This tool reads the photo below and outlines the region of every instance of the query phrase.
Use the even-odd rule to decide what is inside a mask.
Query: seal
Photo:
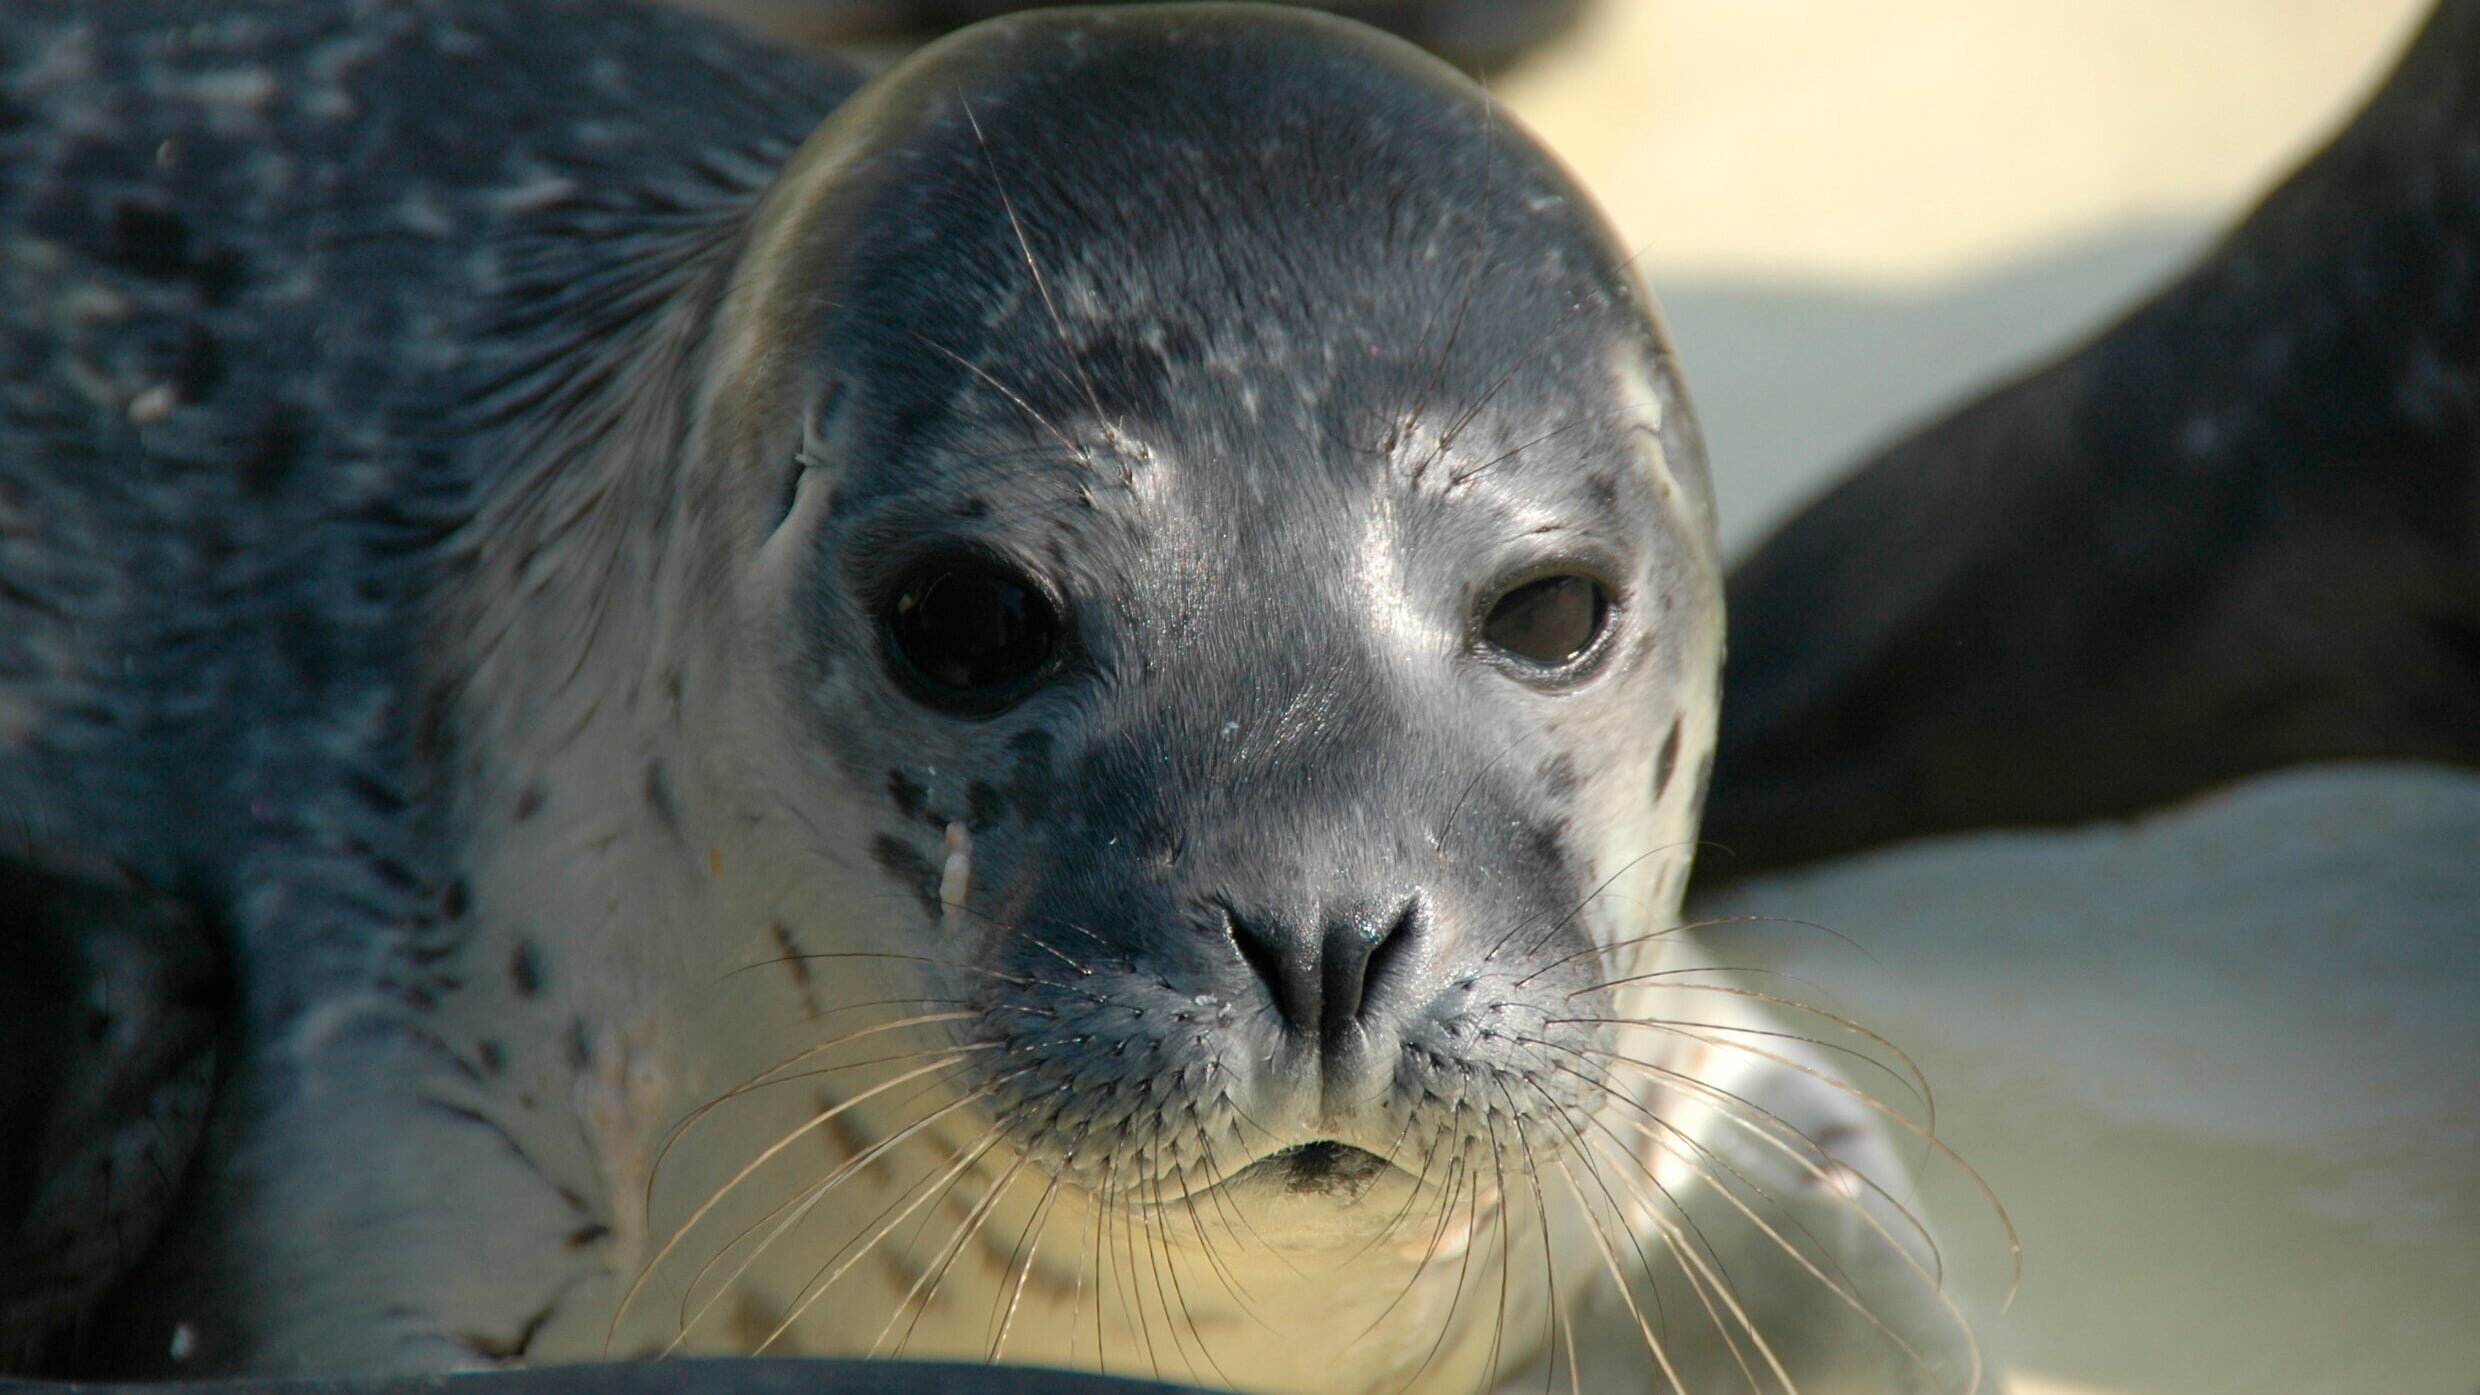
[[[1368,30],[1249,5],[1062,12],[963,31],[870,81],[625,5],[279,4],[215,12],[132,2],[30,5],[4,40],[9,389],[0,423],[0,784],[26,894],[9,908],[105,1026],[139,1040],[78,1056],[132,1104],[104,1115],[16,1102],[53,1159],[122,1158],[133,1129],[170,1154],[73,1201],[62,1162],[34,1168],[31,1238],[102,1215],[118,1245],[12,1245],[76,1312],[70,1366],[119,1372],[393,1372],[683,1351],[925,1356],[1049,1364],[1275,1390],[1481,1389],[1504,1382],[1962,1389],[1975,1355],[1944,1309],[1930,1240],[1900,1208],[1892,1125],[1808,1038],[1703,961],[1676,922],[1712,747],[1721,623],[1710,488],[1674,360],[1648,298],[1580,190],[1455,71]]]

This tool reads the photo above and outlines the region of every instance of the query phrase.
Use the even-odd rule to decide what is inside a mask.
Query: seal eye
[[[919,567],[905,577],[887,600],[882,621],[896,651],[937,703],[968,709],[990,709],[1011,699],[1010,686],[1044,668],[1058,648],[1062,622],[1046,595],[1020,572],[978,559],[947,559]]]
[[[1497,650],[1534,664],[1556,668],[1572,664],[1590,652],[1606,625],[1612,603],[1608,592],[1598,581],[1583,575],[1563,574],[1536,579],[1510,589],[1491,604],[1483,620],[1482,638]]]

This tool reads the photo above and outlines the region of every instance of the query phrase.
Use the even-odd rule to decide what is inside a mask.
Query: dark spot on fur
[[[1051,733],[1037,729],[1028,729],[1011,738],[1007,744],[1015,759],[1005,790],[1015,807],[1022,809],[1044,809],[1055,803],[1059,796],[1060,783],[1053,768],[1055,740]]]
[[[421,878],[401,859],[381,852],[361,839],[348,839],[345,846],[376,880],[391,891],[409,892],[421,884]]]
[[[836,1097],[818,1091],[812,1099],[819,1116],[828,1120],[819,1136],[835,1162],[840,1165],[870,1153],[869,1161],[862,1165],[862,1175],[872,1183],[884,1186],[892,1174],[893,1165],[888,1150],[871,1152],[875,1141],[855,1120],[850,1111],[842,1110]]]
[[[1512,851],[1522,865],[1551,873],[1564,867],[1567,860],[1564,835],[1566,826],[1564,820],[1532,820],[1524,823],[1517,834],[1517,845]]]
[[[406,806],[405,796],[398,788],[366,772],[356,771],[347,776],[350,789],[366,808],[384,815],[391,816],[402,812]]]
[[[795,938],[791,938],[791,927],[781,920],[766,927],[766,938],[771,938],[784,966],[784,973],[789,973],[794,990],[801,995],[801,1003],[813,1019],[818,1015],[818,996],[808,975],[808,953]]]
[[[976,780],[968,784],[966,821],[968,829],[974,832],[984,831],[995,822],[1004,817],[1007,811],[1007,801],[998,789],[986,781]]]
[[[977,520],[987,517],[990,511],[987,501],[979,496],[967,497],[957,512],[960,519]]]
[[[564,1038],[569,1066],[575,1071],[582,1072],[587,1069],[592,1060],[591,1031],[583,1016],[572,1019]]]
[[[1618,490],[1615,478],[1605,472],[1589,478],[1586,485],[1587,495],[1595,509],[1605,514],[1616,513],[1618,505]]]
[[[513,804],[511,813],[512,821],[521,823],[529,820],[539,813],[545,801],[544,789],[539,782],[531,782],[520,791]]]
[[[828,518],[833,519],[841,516],[846,506],[846,498],[840,486],[829,486],[825,501],[825,513]]]
[[[611,1233],[607,1227],[598,1223],[590,1223],[571,1232],[565,1242],[565,1247],[571,1251],[580,1251],[601,1243],[610,1237]]]
[[[486,1038],[477,1043],[477,1053],[482,1070],[493,1078],[504,1074],[506,1062],[506,1049],[500,1041]]]
[[[193,280],[198,289],[201,302],[210,308],[225,307],[235,298],[244,284],[246,263],[239,252],[229,248],[218,248],[198,260],[193,271]]]
[[[470,906],[470,885],[464,877],[458,876],[451,880],[442,893],[441,910],[444,917],[449,920],[460,920],[467,912]]]
[[[338,660],[332,635],[322,616],[309,605],[287,607],[277,616],[273,629],[273,638],[278,657],[286,669],[296,677],[301,691],[319,692],[327,689],[338,672]]]
[[[180,401],[187,403],[202,402],[226,381],[227,371],[221,348],[213,336],[202,327],[193,326],[186,334],[171,366],[170,382]]]
[[[484,1334],[469,1332],[458,1335],[455,1340],[483,1357],[495,1361],[509,1362],[522,1358],[556,1309],[556,1301],[527,1319],[512,1336],[494,1338]]]
[[[242,489],[253,497],[266,498],[278,494],[291,479],[304,458],[304,420],[300,407],[290,402],[276,402],[252,440],[247,454],[240,461],[238,476]]]
[[[510,951],[508,971],[512,989],[520,999],[531,1000],[540,993],[543,982],[543,976],[536,952],[530,941],[520,940]]]
[[[668,773],[660,758],[649,760],[645,770],[644,796],[648,806],[668,831],[677,836],[680,832],[677,811],[668,781]]]
[[[1555,799],[1565,800],[1573,795],[1579,783],[1577,768],[1572,756],[1562,753],[1543,763],[1538,772],[1548,792]]]
[[[927,797],[927,789],[900,770],[889,771],[888,793],[896,809],[905,820],[910,821],[920,817]]]
[[[100,256],[108,264],[149,279],[168,280],[183,276],[191,267],[191,229],[175,211],[123,199],[111,206]]]
[[[812,986],[811,972],[807,960],[788,927],[779,921],[770,924],[770,936],[797,987],[807,996]]]
[[[1652,796],[1658,801],[1665,792],[1675,772],[1682,739],[1682,718],[1675,717],[1659,750],[1652,789]]]
[[[450,693],[446,683],[432,685],[423,695],[413,723],[414,754],[419,758],[429,759],[444,755],[446,750],[445,732],[451,704]]]
[[[925,912],[936,919],[943,909],[938,894],[939,871],[909,844],[889,835],[881,834],[872,843],[872,854],[877,863],[891,875],[914,889]]]

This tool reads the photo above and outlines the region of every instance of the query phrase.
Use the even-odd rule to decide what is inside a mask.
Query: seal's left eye
[[[1482,622],[1482,637],[1490,646],[1534,664],[1556,667],[1573,663],[1591,650],[1607,622],[1611,606],[1610,594],[1599,582],[1585,575],[1565,574],[1540,578],[1515,587],[1498,597],[1489,607]]]
[[[977,706],[1009,696],[1004,690],[1047,665],[1058,647],[1062,623],[1046,595],[1026,577],[996,564],[975,560],[935,562],[915,570],[895,589],[886,604],[883,622],[896,652],[935,697],[954,705]]]

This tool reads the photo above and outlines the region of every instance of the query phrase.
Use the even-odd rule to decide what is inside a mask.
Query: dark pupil
[[[1046,603],[1031,588],[992,570],[945,568],[918,575],[897,594],[889,622],[893,640],[906,659],[931,683],[954,689],[981,689],[1030,673],[1050,657],[1056,627]]]
[[[1484,624],[1484,638],[1493,645],[1517,656],[1543,664],[1562,664],[1585,652],[1601,628],[1608,609],[1608,597],[1599,584],[1585,576],[1565,575],[1545,578],[1518,587],[1501,597],[1490,609]]]

